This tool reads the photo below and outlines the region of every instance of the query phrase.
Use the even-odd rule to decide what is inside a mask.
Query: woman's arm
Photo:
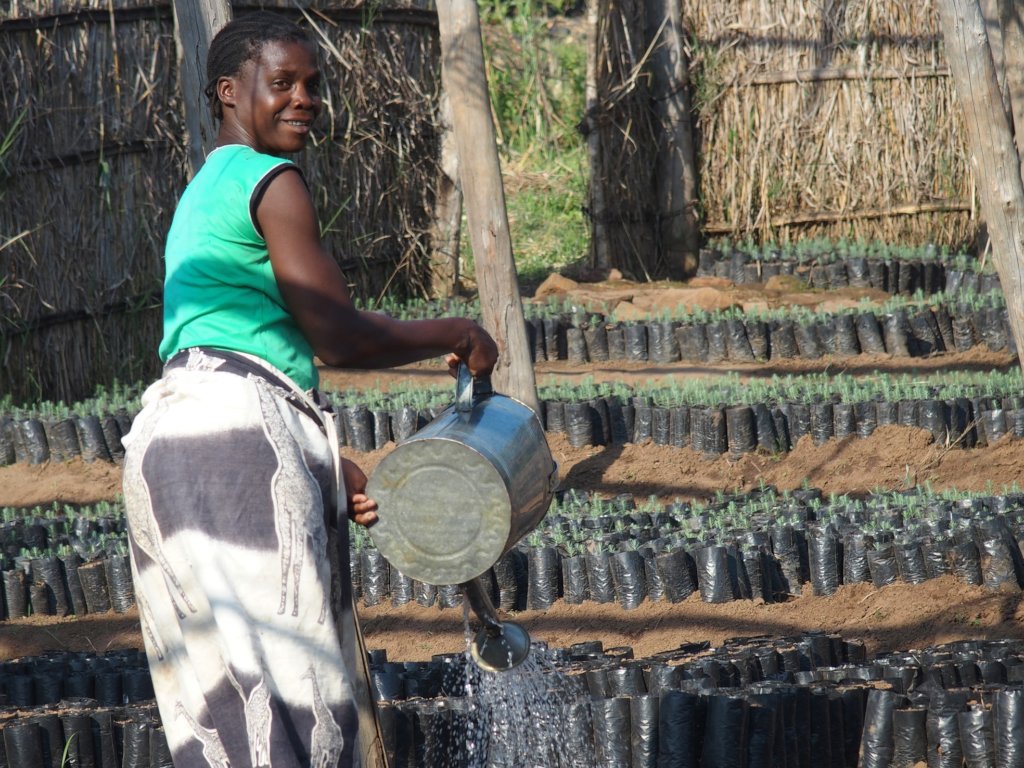
[[[280,290],[288,308],[317,356],[329,366],[369,369],[396,366],[453,352],[464,361],[474,375],[488,375],[497,359],[497,348],[492,338],[475,322],[462,318],[445,318],[415,321],[399,321],[377,313],[358,310],[353,304],[342,271],[323,247],[312,201],[300,173],[282,172],[269,183],[257,208],[257,217],[269,250],[271,264]]]

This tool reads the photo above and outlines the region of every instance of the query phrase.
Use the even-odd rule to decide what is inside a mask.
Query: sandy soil
[[[879,590],[865,584],[845,586],[829,598],[805,594],[780,605],[741,601],[718,605],[702,603],[696,594],[680,604],[646,602],[631,612],[614,605],[556,603],[549,611],[528,611],[515,616],[535,638],[558,647],[600,638],[607,647],[630,645],[637,656],[645,656],[703,639],[717,644],[729,637],[767,634],[778,637],[816,629],[834,630],[866,641],[869,651],[905,650],[958,639],[1020,637],[1023,612],[1020,593],[995,593],[948,578],[917,585],[896,584]],[[928,483],[935,489],[986,490],[1024,481],[1024,440],[964,451],[933,444],[930,434],[913,428],[884,427],[867,440],[852,438],[816,446],[806,437],[788,455],[706,458],[690,450],[650,444],[573,449],[561,435],[550,436],[552,451],[560,465],[563,487],[582,488],[608,495],[630,492],[641,499],[653,494],[664,500],[712,496],[716,490],[751,489],[762,481],[790,490],[806,483],[832,493],[866,493],[876,488],[898,489]],[[465,647],[465,625],[462,610],[385,605],[359,608],[368,648],[384,648],[394,660],[420,660]],[[0,633],[0,659],[37,654],[50,649],[102,650],[142,646],[136,612],[64,619],[41,617],[5,622]],[[71,461],[61,465],[0,467],[0,506],[45,504],[57,500],[89,502],[116,497],[120,487],[120,467]],[[1017,364],[1013,357],[977,349],[968,353],[909,360],[880,356],[746,365],[730,368],[746,378],[824,370],[867,375],[875,371],[930,371],[944,369],[1004,369]],[[537,381],[589,377],[637,382],[673,377],[722,375],[726,370],[682,363],[658,366],[634,363],[585,365],[551,362],[537,365]],[[335,388],[451,383],[442,366],[424,364],[387,371],[323,371],[324,384]],[[359,455],[345,451],[370,474],[389,449]]]

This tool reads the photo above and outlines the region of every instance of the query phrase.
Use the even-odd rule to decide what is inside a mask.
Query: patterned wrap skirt
[[[357,765],[357,714],[352,695],[352,668],[342,655],[354,651],[353,623],[340,621],[340,612],[352,609],[347,554],[347,525],[336,524],[340,482],[333,415],[320,409],[315,394],[304,393],[282,373],[255,357],[194,348],[174,358],[142,397],[143,408],[125,441],[124,490],[134,582],[146,649],[163,726],[176,767],[329,768]]]

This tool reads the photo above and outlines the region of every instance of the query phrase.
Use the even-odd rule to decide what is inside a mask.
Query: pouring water
[[[526,630],[517,623],[509,621],[501,622],[478,576],[461,585],[467,602],[483,625],[470,644],[471,657],[478,666],[487,671],[493,672],[506,671],[520,665],[527,657],[530,650],[530,637]]]

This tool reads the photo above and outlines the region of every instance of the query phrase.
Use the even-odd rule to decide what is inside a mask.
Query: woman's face
[[[231,140],[249,145],[261,153],[280,155],[298,152],[305,146],[313,122],[323,105],[319,91],[321,79],[315,48],[311,43],[295,41],[272,41],[265,43],[258,56],[245,64],[237,77],[222,78],[218,85],[220,98],[225,107],[226,127]]]

